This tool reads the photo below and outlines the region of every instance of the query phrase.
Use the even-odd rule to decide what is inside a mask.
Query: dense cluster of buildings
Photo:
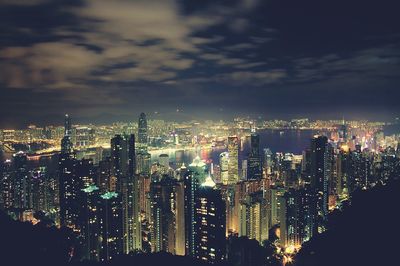
[[[340,207],[341,202],[350,198],[353,192],[359,189],[367,189],[379,183],[383,183],[400,174],[400,152],[398,136],[393,136],[388,145],[382,146],[375,140],[386,139],[377,132],[369,137],[360,139],[349,134],[348,125],[344,123],[336,127],[330,136],[317,135],[312,138],[308,149],[299,154],[273,152],[260,146],[260,138],[254,123],[243,120],[234,121],[241,127],[248,123],[249,153],[241,156],[242,138],[239,131],[232,132],[222,140],[214,140],[224,143],[226,150],[220,153],[218,162],[205,162],[198,155],[189,164],[184,162],[185,149],[176,150],[174,161],[166,154],[159,155],[156,161],[152,160],[149,129],[146,115],[141,113],[136,127],[114,134],[109,140],[109,148],[93,147],[96,141],[94,129],[87,127],[73,127],[69,116],[65,115],[65,122],[61,132],[55,130],[60,142],[60,151],[38,155],[16,152],[10,160],[2,160],[0,166],[1,188],[0,207],[17,219],[34,222],[39,220],[37,213],[42,212],[59,226],[67,227],[74,231],[80,244],[75,255],[81,259],[101,261],[110,260],[119,255],[135,252],[168,252],[173,254],[189,256],[212,263],[228,260],[227,249],[232,250],[227,239],[233,237],[245,237],[256,240],[260,244],[278,237],[274,244],[283,252],[289,253],[298,249],[313,236],[326,230],[330,210]],[[178,133],[182,128],[174,126],[170,135],[172,144],[178,145],[181,140],[201,143],[201,136],[191,127],[192,133]],[[309,121],[301,120],[292,122],[303,125]],[[375,146],[368,145],[373,137]],[[219,124],[218,128],[226,133],[225,129]]]

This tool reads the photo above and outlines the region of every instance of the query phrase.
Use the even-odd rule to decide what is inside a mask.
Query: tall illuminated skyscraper
[[[280,200],[278,199],[284,195],[285,191],[285,189],[281,187],[273,187],[270,189],[270,193],[271,213],[271,226],[273,226],[280,223]]]
[[[66,154],[66,153],[70,153],[73,151],[72,136],[71,120],[69,115],[67,114],[65,115],[64,126],[64,137],[62,138],[61,145],[61,153]]]
[[[78,219],[80,206],[79,205],[79,198],[80,190],[84,188],[76,173],[76,169],[78,163],[73,152],[72,146],[72,142],[70,137],[71,133],[71,122],[69,116],[65,114],[64,129],[64,136],[61,142],[61,151],[59,159],[59,184],[60,218],[60,224],[67,227],[74,228],[78,227]]]
[[[209,175],[198,189],[198,193],[195,202],[196,209],[195,212],[195,219],[194,228],[196,232],[194,250],[194,257],[198,259],[212,263],[220,262],[225,260],[225,248],[226,250],[225,242],[225,203],[222,198],[220,190],[216,189],[215,183]]]
[[[128,164],[128,151],[127,142],[126,138],[120,135],[115,135],[115,137],[111,139],[111,175],[112,173],[111,180],[111,191],[119,192],[121,190],[121,186],[123,177],[127,174]]]
[[[126,186],[125,193],[128,195],[124,198],[127,200],[126,208],[128,209],[128,219],[129,251],[136,251],[142,249],[142,235],[140,217],[140,186],[139,177],[136,173],[136,164],[135,141],[135,134],[130,134],[128,141],[128,169],[126,181]]]
[[[328,212],[328,204],[329,190],[328,192],[329,173],[328,166],[330,166],[330,163],[328,159],[327,148],[328,142],[327,137],[323,136],[315,136],[311,141],[311,186],[314,190],[317,198],[316,201],[316,216],[320,222],[319,224],[327,220]],[[317,226],[320,228],[318,231],[322,230],[322,226]]]
[[[181,225],[183,217],[183,197],[181,189],[181,183],[169,176],[165,176],[160,182],[151,182],[151,203],[153,227],[152,228],[152,251],[157,252],[163,251],[175,254],[184,255],[184,238],[181,234],[184,232],[184,228],[179,228]]]
[[[82,242],[83,257],[88,260],[93,260],[98,261],[100,253],[100,243],[101,235],[100,237],[99,218],[99,212],[98,214],[100,200],[99,195],[99,188],[94,185],[90,185],[83,189],[82,190],[81,208],[80,215],[80,225]]]
[[[197,156],[193,161],[188,167],[188,171],[184,177],[184,199],[185,205],[184,209],[185,219],[185,243],[186,255],[195,256],[195,240],[197,232],[194,226],[196,222],[195,217],[196,208],[195,204],[197,197],[197,193],[199,185],[205,182],[207,172],[206,165],[201,159]]]
[[[246,236],[250,239],[256,239],[261,245],[264,240],[268,239],[268,231],[270,227],[269,220],[269,216],[267,210],[267,203],[263,196],[261,192],[256,192],[249,195],[240,203],[239,214],[239,236]]]
[[[140,152],[142,152],[147,151],[148,139],[148,128],[146,115],[145,113],[141,113],[139,117],[138,126],[138,148]]]
[[[229,136],[228,139],[228,151],[229,155],[228,176],[228,184],[234,184],[239,181],[239,167],[238,169],[239,163],[239,138],[236,136]]]
[[[64,136],[71,136],[72,134],[72,126],[70,116],[67,114],[65,114],[64,125]]]
[[[108,261],[121,254],[123,254],[123,232],[121,227],[122,221],[121,196],[115,192],[106,192],[100,196],[99,213],[99,219],[101,240],[100,259],[102,261]]]
[[[137,250],[141,250],[142,246],[141,228],[140,221],[139,190],[139,180],[135,173],[136,170],[135,137],[132,133],[130,136],[126,136],[116,135],[111,141],[111,163],[112,167],[111,171],[112,175],[111,177],[114,181],[111,182],[111,190],[119,193],[122,199],[122,214],[123,246],[123,251],[126,253]]]
[[[229,180],[229,171],[228,173],[229,165],[229,153],[227,152],[222,152],[219,157],[220,171],[221,179],[223,184],[226,185],[228,184]]]
[[[315,197],[312,192],[307,186],[299,189],[290,188],[283,196],[279,197],[280,203],[280,242],[283,247],[294,247],[298,248],[300,246],[306,241],[310,240],[314,233],[315,221],[313,211],[314,202]]]
[[[30,200],[31,188],[30,190],[31,184],[31,180],[30,175],[28,170],[27,159],[27,155],[21,151],[13,155],[13,160],[14,170],[12,186],[14,191],[13,196],[14,207],[19,208],[30,208],[31,203]]]
[[[258,134],[254,133],[252,133],[250,139],[251,144],[250,142],[251,149],[248,158],[248,168],[247,166],[248,171],[247,173],[248,179],[255,179],[260,180],[262,177],[261,159],[260,154],[260,138]]]

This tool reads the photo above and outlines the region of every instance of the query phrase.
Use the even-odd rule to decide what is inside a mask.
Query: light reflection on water
[[[261,153],[264,148],[269,148],[273,152],[279,152],[301,154],[303,150],[307,149],[310,144],[310,139],[319,132],[312,130],[264,130],[257,133],[260,135],[260,147]],[[201,159],[207,162],[219,163],[219,154],[227,150],[223,148],[204,148],[198,147],[184,151],[183,161],[187,164],[191,163],[196,156],[200,156]],[[157,161],[160,154],[168,154],[171,162],[175,162],[175,149],[169,149],[167,150],[151,151],[152,159],[153,162]],[[243,151],[239,152],[240,161],[247,156],[249,149],[249,138],[243,138],[244,140]]]

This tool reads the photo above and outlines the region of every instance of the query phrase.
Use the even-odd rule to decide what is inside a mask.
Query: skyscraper
[[[229,169],[229,154],[228,152],[224,152],[220,154],[219,159],[220,170],[221,180],[224,185],[227,185],[229,180],[228,167]]]
[[[194,226],[196,222],[195,217],[196,208],[195,204],[197,197],[197,193],[199,185],[205,181],[206,175],[206,164],[197,156],[189,166],[188,168],[189,170],[184,177],[184,200],[185,204],[184,208],[185,220],[185,243],[186,255],[195,256],[195,238],[197,233]]]
[[[250,138],[251,142],[250,145],[251,147],[250,152],[248,158],[248,171],[247,176],[248,174],[248,179],[255,179],[260,180],[262,177],[261,156],[260,158],[260,139],[258,134],[254,133],[252,133]]]
[[[155,252],[165,251],[173,254],[182,253],[183,249],[184,251],[182,237],[179,235],[183,232],[183,228],[178,228],[183,215],[182,209],[178,209],[180,206],[183,200],[182,194],[179,195],[180,191],[180,185],[178,181],[169,176],[164,176],[161,181],[151,183],[151,203],[153,227],[152,238],[152,251]],[[182,230],[179,233],[178,229]],[[177,245],[183,245],[180,247]]]
[[[98,211],[99,205],[99,189],[96,185],[91,185],[81,190],[83,191],[82,196],[80,218],[80,226],[81,230],[83,257],[88,260],[93,260],[98,261],[100,253],[100,238],[101,240],[100,232],[99,215]]]
[[[129,217],[130,245],[130,250],[142,250],[142,237],[140,217],[140,187],[139,176],[135,173],[137,172],[136,165],[135,140],[135,135],[131,134],[129,138],[128,145],[128,165],[127,182],[128,204],[129,211],[128,212]]]
[[[314,206],[313,200],[316,198],[307,187],[296,189],[292,188],[279,198],[281,207],[280,210],[280,239],[282,247],[293,247],[297,248],[307,241],[313,236],[314,226],[315,227],[312,207]]]
[[[238,168],[239,164],[239,138],[236,136],[229,136],[228,139],[228,151],[229,155],[228,174],[228,184],[234,184],[239,181],[239,174],[238,176],[239,170]]]
[[[72,126],[70,116],[67,114],[65,114],[64,123],[64,136],[71,136],[72,134]]]
[[[105,261],[110,260],[116,256],[123,253],[123,234],[121,226],[122,222],[122,218],[121,199],[119,194],[115,192],[106,192],[100,196],[99,213],[99,219],[101,240],[100,259],[101,261]]]
[[[61,145],[61,153],[66,154],[66,153],[70,153],[73,151],[72,136],[71,120],[69,115],[67,114],[65,115],[64,126],[64,137],[62,138]]]
[[[221,192],[216,187],[214,182],[209,175],[199,188],[195,203],[196,208],[195,215],[195,220],[194,227],[196,232],[194,250],[194,257],[198,259],[212,263],[220,262],[225,260],[225,212],[225,203],[222,198]]]
[[[148,139],[148,128],[146,115],[145,113],[141,113],[139,117],[138,126],[138,148],[140,152],[142,152],[147,151]]]
[[[126,176],[128,168],[128,150],[127,139],[120,135],[115,135],[115,137],[111,139],[111,166],[112,164],[111,172],[112,176],[111,177],[111,191],[115,191],[117,192],[121,190],[121,186],[123,177]]]
[[[135,136],[132,134],[129,136],[116,135],[111,141],[111,163],[112,167],[111,171],[112,175],[111,190],[119,193],[122,199],[122,219],[123,241],[123,249],[125,253],[141,249],[142,247],[140,219],[139,193],[139,181],[136,172]]]
[[[261,245],[264,240],[268,239],[268,231],[270,227],[268,216],[266,199],[263,198],[262,192],[256,192],[249,195],[247,195],[245,199],[241,201],[240,205],[239,214],[239,236],[246,236],[250,239],[256,239]]]
[[[328,199],[329,195],[328,186],[329,179],[328,175],[331,174],[327,167],[330,167],[330,163],[328,159],[328,153],[329,149],[327,149],[328,142],[327,137],[323,136],[314,136],[311,141],[311,164],[310,168],[311,172],[311,186],[315,193],[316,199],[316,217],[318,217],[319,222],[318,231],[324,230],[323,229],[322,223],[327,220],[328,210]]]
[[[23,152],[19,152],[13,155],[13,163],[14,167],[12,187],[13,187],[13,206],[17,208],[31,208],[31,180],[27,165],[27,155]]]
[[[79,209],[79,199],[80,189],[84,188],[76,174],[77,161],[72,149],[72,142],[70,138],[71,130],[70,118],[67,114],[65,117],[64,136],[61,142],[61,153],[59,157],[59,189],[60,211],[60,222],[61,226],[65,226],[73,228],[77,227],[78,223]]]

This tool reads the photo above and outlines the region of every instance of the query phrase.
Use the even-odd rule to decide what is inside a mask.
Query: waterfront
[[[303,150],[309,147],[310,141],[313,135],[320,133],[315,130],[297,130],[291,129],[279,130],[269,129],[258,132],[260,136],[260,150],[268,148],[273,152],[277,152],[301,154]],[[209,147],[205,148],[199,147],[193,147],[189,149],[163,149],[150,151],[152,158],[152,162],[157,161],[160,154],[168,154],[171,162],[174,163],[176,159],[176,151],[184,150],[183,160],[185,164],[189,164],[197,155],[203,160],[210,163],[219,163],[219,154],[228,150],[225,148],[213,148]],[[239,155],[241,160],[246,157],[249,149],[249,137],[242,138],[243,141]]]

